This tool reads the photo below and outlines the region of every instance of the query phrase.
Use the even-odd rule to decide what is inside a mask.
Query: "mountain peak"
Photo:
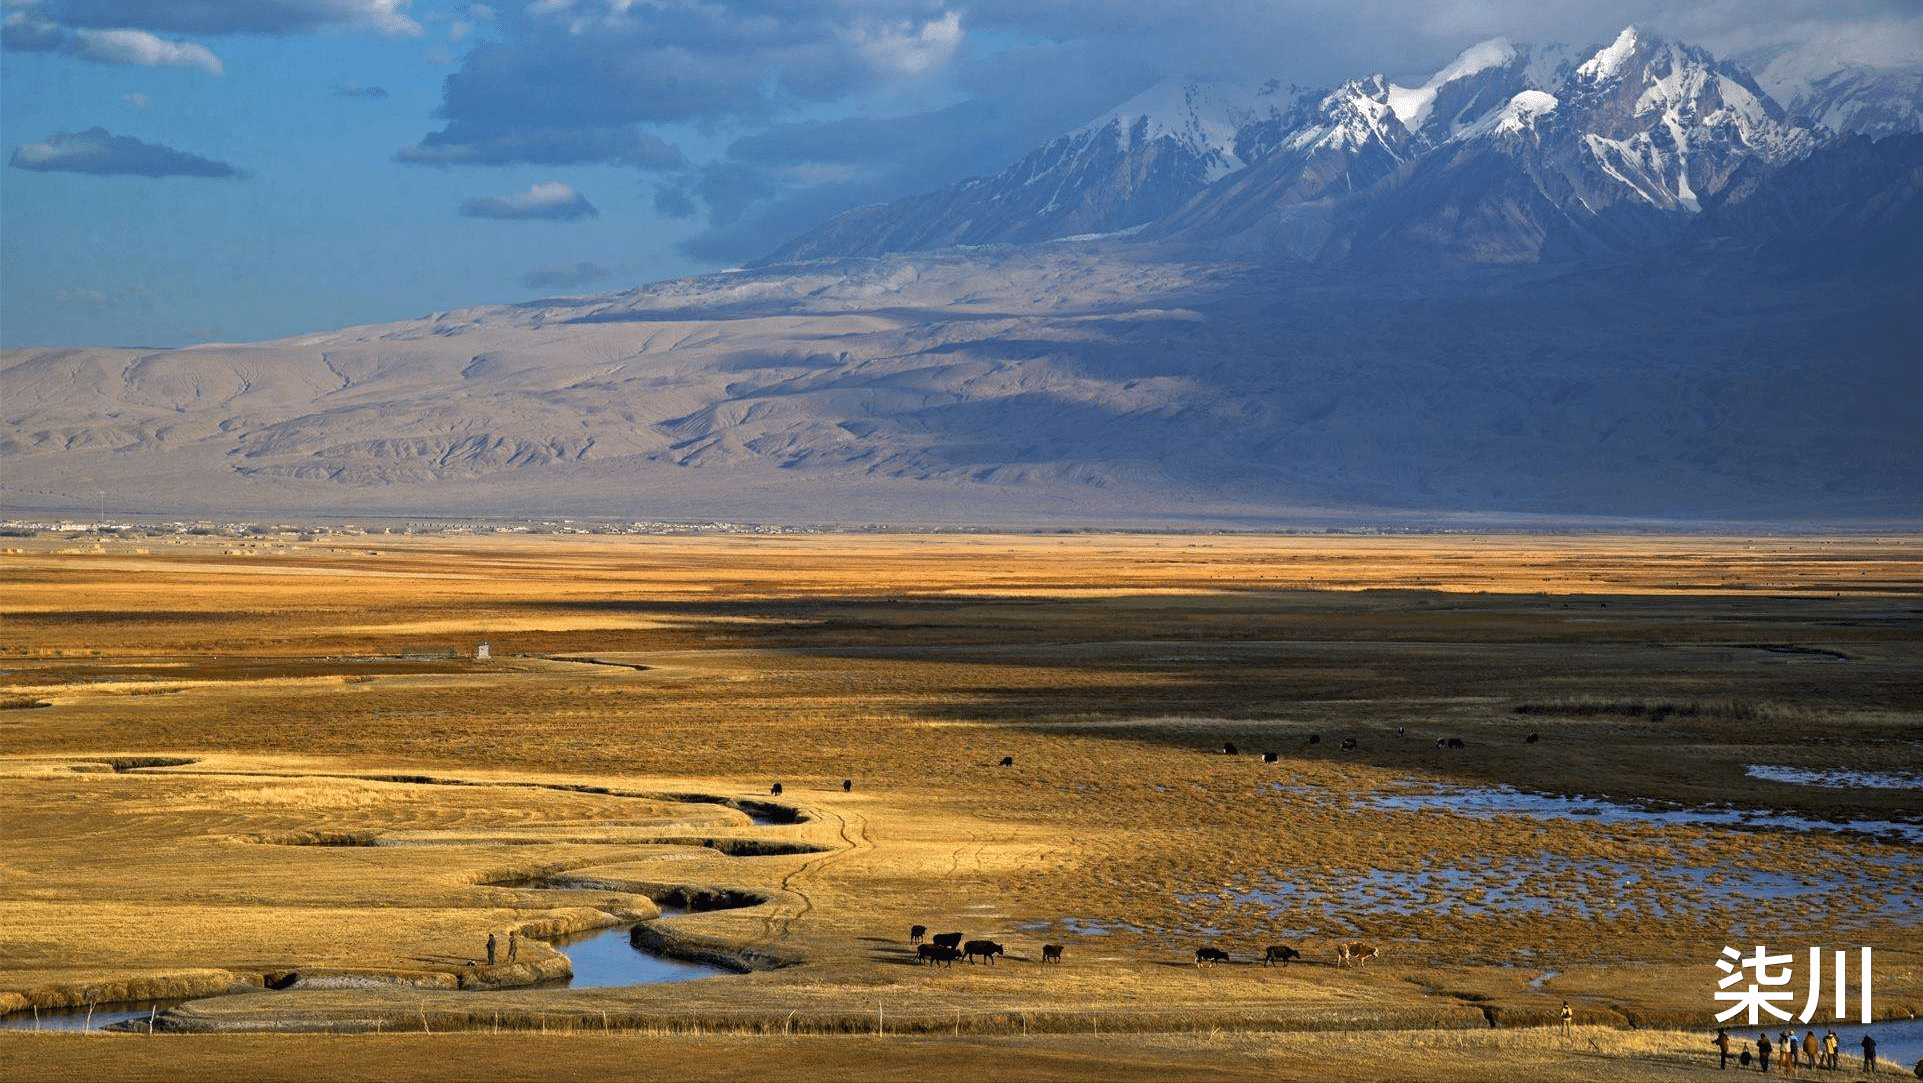
[[[1169,137],[1200,154],[1215,152],[1232,159],[1236,131],[1260,115],[1265,101],[1288,100],[1274,83],[1254,85],[1205,81],[1173,75],[1155,83],[1071,134],[1098,133],[1114,126],[1125,150],[1139,142]]]
[[[1577,75],[1593,82],[1601,82],[1615,77],[1643,47],[1646,43],[1655,45],[1633,24],[1624,28],[1610,45],[1604,47],[1577,68]]]

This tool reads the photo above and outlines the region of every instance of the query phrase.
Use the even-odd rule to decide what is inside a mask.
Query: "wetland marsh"
[[[215,1055],[257,1031],[306,1031],[320,1050],[409,1029],[469,1050],[482,1033],[569,1030],[614,1043],[670,1033],[832,1043],[862,1035],[1075,1053],[1090,1075],[1114,1068],[1076,1043],[1090,1033],[1175,1066],[1201,1054],[1182,1036],[1395,1030],[1410,1035],[1540,1025],[1567,999],[1584,1025],[1705,1028],[1724,944],[1874,946],[1878,1015],[1923,1011],[1919,774],[1923,758],[1923,544],[1907,537],[1586,537],[898,536],[526,538],[450,534],[347,544],[323,537],[241,560],[195,544],[80,554],[29,541],[4,558],[0,699],[33,707],[0,711],[0,822],[5,832],[0,1007],[18,1011],[167,998],[154,1038]],[[715,977],[662,984],[587,975],[552,944],[592,936],[713,968]],[[1003,942],[998,966],[917,967],[910,924]],[[22,1063],[97,1064],[100,1054],[54,1036],[0,1038]],[[1669,1053],[1621,1041],[1594,1075],[1670,1073]],[[1491,1064],[1556,1068],[1556,1046],[1490,1045]],[[1357,939],[1387,949],[1365,967],[1335,966],[1334,945]],[[486,937],[520,933],[517,961],[486,965]],[[1290,967],[1252,966],[1271,942],[1304,951]],[[1200,944],[1221,945],[1232,965],[1197,969]],[[1039,966],[1043,942],[1066,945],[1064,966]]]

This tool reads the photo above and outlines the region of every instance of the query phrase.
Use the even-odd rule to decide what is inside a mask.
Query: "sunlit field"
[[[48,1010],[149,1000],[151,1033],[0,1035],[7,1070],[54,1078],[206,1076],[234,1063],[263,1078],[502,1078],[539,1074],[562,1058],[689,1079],[831,1071],[851,1079],[925,1076],[936,1062],[1026,1078],[1246,1077],[1665,1078],[1711,1069],[1716,957],[1724,945],[1874,947],[1877,1014],[1902,1019],[1923,1006],[1923,546],[1915,538],[1014,536],[534,537],[448,536],[113,543],[10,539],[0,600],[0,1010]],[[641,946],[740,972],[675,984],[561,988],[570,964],[548,939],[634,924]],[[1003,945],[993,965],[918,966],[913,924]],[[485,939],[512,929],[520,955],[488,965]],[[1379,950],[1362,965],[1338,964],[1345,941]],[[1268,945],[1300,950],[1286,966],[1262,965]],[[1198,968],[1205,945],[1230,962]],[[1567,999],[1577,1030],[1553,1025]]]

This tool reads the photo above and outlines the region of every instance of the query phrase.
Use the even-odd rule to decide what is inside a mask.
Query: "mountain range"
[[[125,507],[484,515],[557,514],[824,521],[1135,522],[1409,518],[1911,520],[1923,504],[1923,73],[1812,65],[1805,54],[1757,55],[1746,67],[1633,27],[1594,49],[1481,42],[1417,87],[1370,75],[1330,87],[1165,81],[991,175],[839,215],[744,269],[607,294],[474,309],[273,342],[160,350],[9,350],[0,365],[6,503],[13,507]]]

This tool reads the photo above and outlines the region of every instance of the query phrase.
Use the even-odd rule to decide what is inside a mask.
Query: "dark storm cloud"
[[[546,266],[532,269],[521,275],[519,281],[525,288],[538,290],[565,289],[591,284],[606,280],[611,274],[609,268],[597,262],[584,261],[571,264]]]
[[[840,101],[882,80],[915,76],[939,67],[962,41],[961,17],[921,0],[861,4],[822,0],[727,4],[674,2],[634,5],[585,0],[581,3],[531,4],[496,19],[499,38],[471,49],[444,83],[440,115],[448,126],[402,152],[403,160],[415,161],[425,148],[492,144],[530,133],[619,132],[634,124],[761,123],[799,105]],[[645,155],[611,154],[597,160],[655,167],[660,162]]]
[[[124,175],[156,178],[172,176],[231,178],[245,175],[232,165],[127,136],[114,136],[100,126],[76,133],[58,133],[39,143],[22,144],[14,150],[9,163],[15,168],[43,172],[69,172],[99,175]]]

